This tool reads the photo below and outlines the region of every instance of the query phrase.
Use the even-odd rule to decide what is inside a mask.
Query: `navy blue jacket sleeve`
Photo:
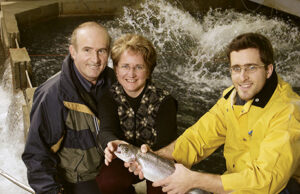
[[[57,95],[54,92],[51,97],[44,92],[39,88],[35,91],[34,99],[32,109],[30,116],[31,123],[29,132],[25,146],[24,154],[22,154],[22,158],[27,168],[28,181],[31,187],[38,193],[57,193],[61,186],[56,180],[57,172],[57,168],[58,158],[56,154],[51,151],[51,146],[55,144],[63,134],[63,116],[61,103],[59,103]],[[49,92],[51,93],[51,89]]]
[[[114,140],[121,139],[120,132],[121,131],[119,118],[117,112],[117,106],[112,96],[111,92],[108,89],[106,92],[99,101],[98,104],[98,116],[100,120],[100,134],[98,140],[103,148],[105,149],[107,145],[107,143]]]

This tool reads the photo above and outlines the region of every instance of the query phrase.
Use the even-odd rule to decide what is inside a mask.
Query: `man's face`
[[[101,29],[96,27],[90,26],[91,27],[86,27],[78,30],[77,35],[77,45],[70,45],[69,49],[72,57],[74,60],[75,65],[78,70],[84,78],[93,84],[96,84],[98,78],[100,74],[105,68],[107,64],[109,53],[108,46],[109,38],[105,31]]]
[[[260,58],[259,50],[254,48],[248,48],[238,51],[234,51],[230,53],[230,63],[231,68],[236,67],[241,67],[241,71],[238,73],[232,70],[231,75],[233,84],[239,95],[241,99],[246,101],[250,100],[258,93],[259,93],[264,86],[267,78],[271,76],[273,69],[273,65],[271,64],[268,65],[267,69],[265,69],[264,64]],[[248,71],[245,70],[245,67],[248,67]]]

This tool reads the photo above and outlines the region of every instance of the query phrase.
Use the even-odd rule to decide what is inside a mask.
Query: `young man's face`
[[[266,70],[263,63],[260,58],[259,50],[254,48],[248,48],[238,51],[234,51],[230,53],[230,64],[231,68],[236,67],[240,67],[241,71],[238,73],[233,70],[231,71],[231,75],[233,84],[239,95],[241,99],[246,101],[250,100],[258,93],[259,93],[264,86],[267,78],[271,76],[273,69],[273,65],[269,64]],[[243,68],[248,67],[247,71]],[[249,67],[253,67],[251,71]]]
[[[75,65],[78,70],[84,78],[93,84],[95,84],[100,74],[105,68],[107,64],[109,53],[108,46],[109,38],[106,32],[100,28],[94,27],[86,27],[77,31],[77,42],[76,46],[72,44],[69,49],[72,57],[74,60]]]

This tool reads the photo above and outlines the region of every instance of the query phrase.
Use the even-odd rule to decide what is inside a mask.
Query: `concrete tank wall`
[[[140,2],[140,0],[59,0],[60,10],[60,15],[117,15],[121,13],[123,8],[123,6],[132,6]]]
[[[185,0],[169,0],[171,1],[178,2],[184,9],[188,10],[191,14],[195,14],[203,11],[204,12],[211,8],[234,9],[238,11],[245,11],[257,13],[257,12],[261,12],[267,15],[272,15],[276,10],[281,11],[289,14],[295,16],[300,17],[300,0],[229,0],[208,0],[210,1],[192,0],[187,1]]]
[[[120,14],[122,11],[122,7],[125,6],[133,6],[142,1],[143,0],[49,0],[18,0],[10,1],[0,0],[0,2],[11,2],[20,3],[25,5],[28,1],[31,4],[35,4],[35,3],[39,4],[41,2],[45,2],[45,3],[53,1],[57,2],[59,6],[59,15],[113,15]]]
[[[254,2],[255,2],[262,5],[286,12],[287,13],[300,17],[300,0],[248,0]]]

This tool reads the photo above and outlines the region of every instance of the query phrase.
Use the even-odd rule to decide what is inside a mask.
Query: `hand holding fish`
[[[119,145],[116,151],[114,152],[116,156],[125,162],[130,163],[132,163],[128,166],[132,169],[129,171],[134,171],[137,176],[137,174],[141,175],[140,178],[144,177],[148,180],[152,181],[153,182],[164,178],[172,174],[175,170],[174,163],[173,161],[163,158],[149,151],[145,153],[141,152],[140,148],[137,147],[129,144],[119,144]],[[148,150],[149,148],[145,149]],[[134,169],[131,168],[133,167]]]
[[[179,167],[176,174],[175,169],[174,161],[161,157],[150,150],[149,146],[143,145],[141,149],[132,145],[128,144],[119,144],[117,150],[115,151],[115,155],[126,163],[125,166],[129,167],[129,171],[133,172],[141,178],[145,177],[149,181],[156,182],[157,186],[164,186],[166,191],[170,191],[170,193],[184,193],[188,192],[190,194],[195,193],[200,194],[204,194],[208,193],[199,189],[190,189],[192,183],[189,175],[194,173],[186,168],[182,165],[177,164],[175,165]],[[178,188],[176,186],[177,182],[181,180],[181,177],[178,178],[177,176],[184,176],[184,182],[180,184]],[[171,175],[174,173],[177,175]]]
[[[120,140],[113,140],[115,141],[110,141],[107,145],[107,146],[104,151],[105,155],[105,164],[108,166],[111,161],[115,158],[116,158],[115,154],[113,153],[116,151],[119,144],[128,144],[127,142]]]
[[[142,168],[137,161],[132,161],[134,162],[126,162],[125,161],[124,166],[128,168],[129,171],[134,173],[135,175],[139,176],[140,179],[144,179],[144,175],[142,169]],[[149,145],[145,144],[144,143],[141,147],[141,153],[153,152],[150,147]]]
[[[159,187],[160,185],[163,189],[162,190],[163,192],[167,192],[169,194],[175,193],[178,194],[183,194],[188,192],[192,190],[196,185],[193,185],[194,181],[193,180],[193,171],[190,170],[183,165],[181,164],[176,163],[175,166],[175,172],[166,178],[155,182],[153,184],[154,187]]]

